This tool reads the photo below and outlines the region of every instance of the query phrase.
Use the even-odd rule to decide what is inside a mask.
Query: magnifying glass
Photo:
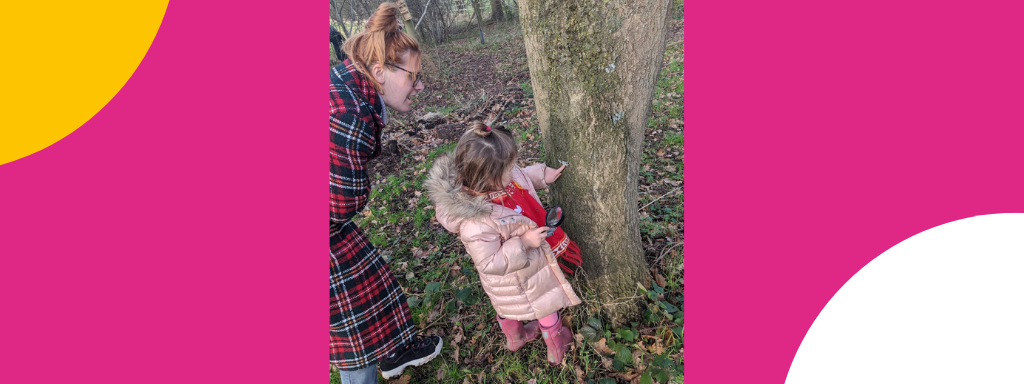
[[[551,228],[548,232],[548,236],[552,236],[556,229],[556,227],[560,225],[564,218],[562,207],[555,206],[547,211],[546,220],[546,226],[551,227]]]

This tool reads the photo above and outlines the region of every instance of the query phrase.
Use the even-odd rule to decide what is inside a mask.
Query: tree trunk
[[[477,22],[479,27],[481,44],[485,44],[483,30],[482,14],[480,5],[479,4],[479,0],[472,0],[471,3],[474,9],[474,13],[476,16]]]
[[[332,11],[331,15],[334,20],[342,27],[342,31],[346,39],[351,36],[347,28],[343,15],[344,3],[340,4],[335,0],[330,1]]]
[[[501,0],[490,0],[491,8],[492,11],[490,19],[492,21],[504,21],[505,18],[502,5]]]
[[[352,35],[356,34],[356,29],[359,23],[358,22],[357,14],[356,14],[354,6],[355,1],[354,0],[350,0],[349,3],[352,20],[351,20],[353,24],[352,26],[351,33]]]
[[[586,283],[597,294],[602,314],[616,327],[638,317],[642,308],[637,305],[637,281],[647,287],[651,278],[640,240],[638,204],[638,177],[645,130],[650,112],[654,89],[664,54],[670,1],[624,0],[612,3],[595,0],[524,0],[518,5],[547,164],[557,167],[562,159],[569,164],[559,180],[551,188],[552,204],[561,206],[566,214],[563,228],[580,246]]]
[[[363,8],[366,13],[365,12],[366,17],[360,19],[363,19],[368,20],[373,14],[373,13],[376,9],[377,8],[371,9],[370,7],[367,3],[366,0],[361,0],[361,4]]]
[[[412,36],[416,41],[421,43],[424,42],[423,37],[415,27],[416,18],[413,15],[413,9],[406,0],[395,0],[395,3],[399,5],[400,13],[397,16],[402,22],[404,26],[404,32]],[[416,3],[415,6],[420,7],[417,0],[410,0]],[[408,13],[400,12],[403,7]]]

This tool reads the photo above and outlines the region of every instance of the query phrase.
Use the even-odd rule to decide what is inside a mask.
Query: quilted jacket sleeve
[[[501,241],[501,237],[497,230],[486,225],[478,223],[469,223],[464,225],[460,233],[460,237],[466,246],[467,250],[480,273],[492,275],[506,275],[529,266],[528,254],[519,237],[513,237],[504,242]]]
[[[539,163],[523,168],[523,171],[533,184],[534,188],[538,190],[548,188],[548,184],[544,181],[544,173],[547,167],[545,163]]]

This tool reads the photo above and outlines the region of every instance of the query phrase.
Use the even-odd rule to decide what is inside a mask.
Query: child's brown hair
[[[369,70],[376,64],[383,66],[387,63],[402,64],[400,56],[408,52],[419,54],[420,50],[418,42],[410,35],[402,31],[399,20],[398,6],[394,3],[387,2],[380,5],[367,22],[363,31],[346,40],[343,47],[346,55],[351,58],[356,67],[374,86],[378,92],[382,91],[380,85],[372,75]]]
[[[476,193],[499,191],[503,189],[502,179],[506,172],[511,169],[518,157],[517,145],[512,133],[503,127],[489,127],[479,121],[471,124],[471,128],[462,135],[455,149],[455,164],[458,175],[458,180],[462,186]]]

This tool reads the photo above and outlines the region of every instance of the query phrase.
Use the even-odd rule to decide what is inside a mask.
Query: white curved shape
[[[786,380],[786,384],[862,383],[1024,383],[1024,214],[1013,213],[973,217],[945,224],[920,233],[896,245],[872,261],[852,277],[828,303],[811,326],[795,356]]]

